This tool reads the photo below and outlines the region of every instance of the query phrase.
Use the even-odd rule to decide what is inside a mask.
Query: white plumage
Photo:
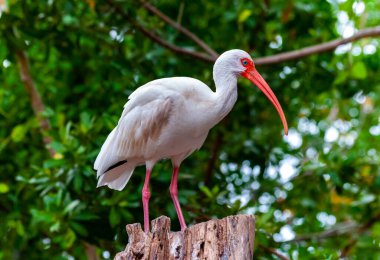
[[[231,50],[221,55],[215,63],[213,74],[216,87],[216,92],[212,91],[209,87],[200,81],[192,78],[184,77],[165,78],[152,81],[140,87],[129,96],[129,101],[125,104],[123,113],[117,125],[106,139],[96,160],[94,167],[97,171],[98,187],[105,185],[113,189],[122,190],[130,178],[136,166],[145,164],[147,168],[147,176],[143,191],[144,213],[144,222],[146,222],[147,212],[147,204],[150,196],[149,191],[149,184],[150,172],[157,161],[164,158],[171,158],[174,168],[178,169],[182,161],[194,151],[200,148],[204,142],[210,129],[222,119],[232,108],[237,98],[237,77],[241,75],[248,78],[256,84],[267,84],[256,78],[258,74],[251,58],[246,52],[239,50]],[[177,178],[174,171],[171,187],[171,192],[181,223],[182,229],[186,228],[179,205],[178,200],[176,201]],[[274,104],[281,115],[282,110],[272,92],[267,90],[267,85],[262,88],[258,85]],[[286,133],[287,129],[285,118],[281,116],[282,117]],[[149,223],[145,223],[145,232],[149,227]]]
[[[182,77],[166,78],[153,81],[139,88],[131,94],[116,128],[111,132],[103,146],[95,162],[95,168],[98,172],[99,181],[98,186],[108,185],[112,189],[122,190],[129,179],[114,173],[119,168],[125,168],[125,175],[130,175],[135,167],[148,161],[153,163],[163,158],[172,158],[178,161],[183,159],[195,150],[200,148],[204,141],[210,128],[217,123],[213,118],[213,110],[206,107],[212,104],[209,98],[214,98],[213,93],[205,84],[195,79]],[[115,168],[106,174],[102,175],[109,167],[124,159],[129,160],[124,166]],[[106,175],[113,176],[113,179],[105,178]]]

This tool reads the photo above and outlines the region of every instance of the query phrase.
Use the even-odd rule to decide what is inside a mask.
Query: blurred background
[[[107,135],[116,124],[129,94],[140,85],[159,77],[186,76],[198,78],[213,88],[212,66],[217,54],[235,48],[247,50],[257,61],[257,67],[277,95],[287,117],[290,129],[288,136],[284,136],[280,120],[274,108],[261,92],[246,80],[239,80],[239,100],[228,117],[212,130],[204,146],[184,162],[179,177],[179,197],[188,225],[233,214],[246,213],[256,215],[255,258],[263,259],[380,259],[380,170],[379,166],[380,136],[380,44],[380,0],[276,1],[229,1],[151,1],[147,4],[139,1],[84,1],[62,0],[36,1],[0,0],[0,259],[110,259],[128,243],[124,225],[142,221],[141,191],[145,172],[144,167],[137,168],[125,191],[119,192],[105,188],[96,189],[96,174],[91,167]],[[179,230],[179,225],[169,192],[171,162],[164,161],[156,165],[152,175],[150,213],[151,219],[165,214],[172,218],[172,230]],[[283,60],[270,60],[266,65],[260,58],[321,44],[341,37],[350,39],[346,45],[336,44],[327,51]],[[362,29],[369,29],[363,37]]]

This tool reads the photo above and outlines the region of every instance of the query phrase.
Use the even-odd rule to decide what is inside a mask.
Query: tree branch
[[[353,42],[363,38],[376,37],[380,37],[380,26],[376,26],[378,27],[369,28],[361,30],[356,33],[351,37],[343,38],[338,39],[324,43],[311,46],[298,50],[282,53],[266,57],[255,59],[255,65],[267,65],[271,64],[280,63],[286,61],[297,59],[319,53],[330,51],[336,49],[338,46]]]
[[[96,247],[94,245],[90,244],[87,242],[83,240],[82,242],[85,248],[85,252],[87,257],[87,260],[98,260],[99,258],[96,252]]]
[[[308,234],[300,235],[291,240],[284,241],[284,243],[290,243],[302,241],[313,240],[320,240],[328,238],[337,236],[351,232],[352,232],[360,228],[360,225],[355,222],[348,222],[344,223],[336,224],[335,226],[328,230],[321,232]]]
[[[147,37],[165,48],[170,50],[176,53],[182,54],[196,58],[200,60],[210,62],[214,62],[216,58],[213,58],[208,55],[198,52],[186,49],[175,45],[170,43],[156,35],[152,32],[148,30],[134,19],[131,17],[120,8],[121,7],[112,1],[114,0],[108,0],[108,3],[113,7],[114,7],[116,12],[118,13],[127,20],[137,29],[141,32]]]
[[[357,240],[358,239],[351,238],[347,245],[343,248],[340,255],[340,259],[343,258],[343,259],[348,256],[352,248],[356,244]]]
[[[187,36],[209,53],[209,55],[180,47],[170,43],[151,32],[142,25],[133,19],[116,4],[112,0],[108,0],[109,4],[114,7],[117,12],[123,17],[130,21],[134,27],[140,31],[151,40],[168,49],[176,53],[182,54],[196,58],[203,61],[211,62],[215,62],[218,56],[218,54],[213,50],[198,37],[187,29],[174,21],[166,15],[150,4],[142,0],[143,7],[150,11],[159,17],[164,21],[179,31]],[[380,26],[360,30],[352,36],[345,38],[341,38],[324,43],[315,45],[292,51],[255,59],[255,65],[266,65],[275,64],[291,60],[298,59],[315,54],[331,51],[342,45],[365,38],[374,37],[380,37]]]
[[[193,41],[208,53],[211,57],[212,58],[216,60],[219,55],[218,53],[217,53],[208,45],[197,36],[193,33],[178,23],[174,21],[169,17],[163,13],[158,9],[149,3],[145,1],[141,1],[143,5],[143,7],[154,14],[160,18],[165,22],[185,35]]]
[[[50,129],[50,125],[49,122],[42,114],[45,109],[43,102],[39,93],[34,83],[31,75],[28,57],[24,51],[18,50],[16,53],[17,61],[19,65],[20,74],[21,80],[24,85],[24,87],[28,94],[30,99],[32,108],[40,126],[43,137],[43,141],[46,146],[49,146],[52,140],[44,133]],[[56,152],[52,148],[47,148],[52,158]]]
[[[184,54],[198,59],[204,61],[210,62],[214,62],[216,59],[209,56],[205,54],[179,47],[164,40],[152,32],[149,31],[144,27],[136,21],[131,19],[130,22],[139,30],[146,36],[157,43],[166,48],[174,52],[175,53]]]
[[[376,214],[368,220],[365,224],[361,225],[355,235],[361,234],[365,232],[372,227],[372,226],[380,221],[380,212],[379,212]],[[347,257],[351,251],[352,247],[354,247],[357,241],[357,237],[353,237],[343,249],[340,256],[342,258]]]
[[[261,248],[265,251],[278,257],[279,259],[284,260],[290,260],[290,259],[277,251],[275,249],[261,245],[258,246]]]
[[[313,240],[320,240],[338,236],[344,234],[356,232],[354,234],[356,235],[364,233],[380,220],[380,212],[378,212],[365,223],[361,225],[353,221],[337,224],[329,230],[322,231],[324,232],[315,233],[300,235],[291,240],[284,241],[284,243],[290,243],[302,241]],[[351,247],[355,245],[356,239],[354,240],[350,240],[349,244],[345,247],[343,251],[345,255],[349,252]]]

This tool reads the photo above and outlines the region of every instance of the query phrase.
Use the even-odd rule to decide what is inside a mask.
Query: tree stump
[[[170,220],[167,216],[162,216],[152,221],[152,233],[147,234],[142,231],[140,223],[131,224],[126,226],[127,231],[129,238],[129,242],[124,251],[118,253],[115,257],[116,260],[131,260],[135,259],[144,260],[152,259],[157,260],[202,259],[213,260],[219,259],[226,260],[230,259],[239,260],[251,260],[253,257],[253,249],[255,233],[255,220],[254,216],[248,215],[237,215],[235,216],[229,216],[220,220],[216,219],[194,225],[190,227],[183,232],[170,232]]]

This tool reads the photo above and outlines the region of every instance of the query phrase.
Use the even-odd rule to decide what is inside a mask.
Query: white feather
[[[108,171],[99,177],[97,187],[105,186],[105,185],[112,189],[118,190],[121,191],[125,187],[133,173],[134,169],[137,166],[132,162],[128,162],[124,165],[120,166]]]
[[[99,179],[98,186],[106,185],[111,188],[119,190],[124,188],[130,177],[136,165],[146,164],[153,165],[157,161],[164,158],[169,158],[178,165],[181,161],[195,150],[200,148],[205,140],[210,129],[217,123],[232,109],[237,97],[237,74],[244,69],[240,63],[240,57],[250,58],[246,52],[234,50],[221,55],[214,67],[214,77],[217,87],[215,92],[202,82],[192,78],[182,77],[166,78],[152,81],[140,87],[129,96],[129,101],[125,104],[123,112],[118,124],[105,141],[97,158],[94,167],[97,171]],[[111,167],[122,160],[128,160],[126,164],[107,171]]]

